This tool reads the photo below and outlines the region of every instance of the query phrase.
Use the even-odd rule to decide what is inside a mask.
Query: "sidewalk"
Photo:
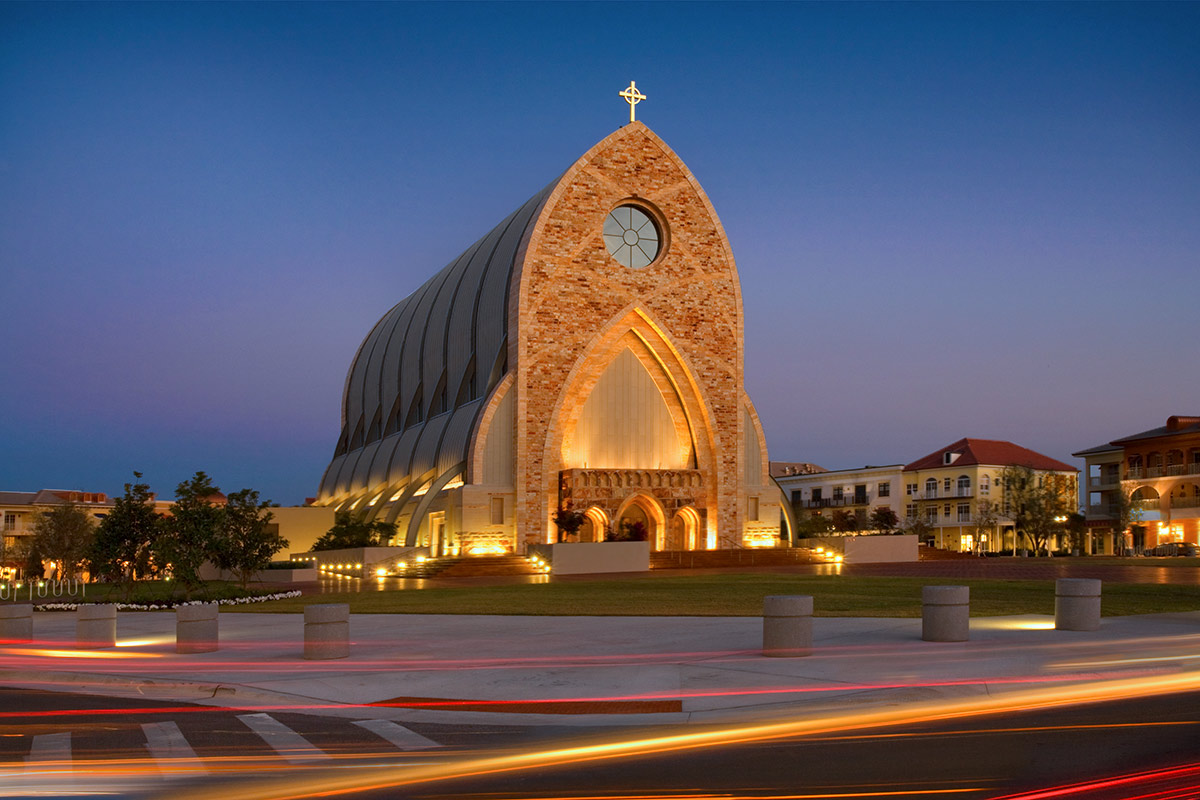
[[[761,655],[762,623],[758,617],[539,617],[414,615],[352,615],[350,658],[327,661],[304,661],[302,614],[221,613],[219,652],[177,656],[174,645],[175,615],[169,612],[120,612],[117,648],[85,652],[74,649],[75,615],[69,612],[36,612],[33,644],[0,646],[0,685],[177,700],[197,703],[409,721],[544,725],[621,725],[718,722],[937,699],[992,695],[1038,682],[1069,684],[1134,674],[1161,675],[1200,668],[1200,612],[1104,618],[1099,632],[1059,632],[1047,616],[972,618],[969,643],[932,643],[921,641],[921,619],[815,618],[813,655],[802,658],[768,658]]]

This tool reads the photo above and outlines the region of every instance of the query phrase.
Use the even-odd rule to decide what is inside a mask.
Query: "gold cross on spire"
[[[631,81],[630,86],[623,91],[619,92],[619,96],[623,97],[629,104],[630,108],[630,122],[635,122],[635,108],[636,104],[643,100],[647,99],[646,96],[639,92],[636,88],[635,82]]]

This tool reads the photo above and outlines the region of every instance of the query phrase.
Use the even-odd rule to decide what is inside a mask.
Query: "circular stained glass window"
[[[603,237],[609,253],[624,266],[637,269],[647,266],[657,257],[660,247],[660,233],[654,221],[643,209],[632,205],[622,205],[610,212],[603,225]]]

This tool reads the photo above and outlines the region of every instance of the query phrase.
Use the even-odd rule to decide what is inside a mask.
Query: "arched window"
[[[971,478],[967,475],[960,475],[957,480],[957,496],[962,497],[970,496],[971,492]]]
[[[938,482],[936,478],[929,478],[925,483],[925,492],[926,498],[937,498]]]

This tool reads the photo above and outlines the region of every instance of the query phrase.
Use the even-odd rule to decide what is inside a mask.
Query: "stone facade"
[[[348,376],[342,439],[322,484],[321,503],[401,524],[404,544],[463,551],[507,549],[519,552],[557,538],[552,518],[559,508],[589,512],[597,529],[619,530],[623,514],[643,515],[654,529],[653,546],[703,548],[774,544],[779,532],[780,496],[769,475],[765,437],[743,385],[743,319],[739,281],[730,245],[713,207],[693,175],[671,149],[641,122],[622,127],[589,150],[556,181],[381,320],[360,350]],[[624,265],[610,250],[602,232],[611,211],[632,206],[654,223],[658,250],[645,266]],[[421,361],[402,361],[398,380],[388,375],[389,353],[419,352],[404,340],[422,335]],[[502,307],[506,316],[500,338],[480,336],[480,326]],[[428,347],[429,340],[446,342],[442,351]],[[388,322],[412,317],[406,328]],[[476,310],[464,314],[462,297]],[[502,341],[503,353],[487,350]]]

